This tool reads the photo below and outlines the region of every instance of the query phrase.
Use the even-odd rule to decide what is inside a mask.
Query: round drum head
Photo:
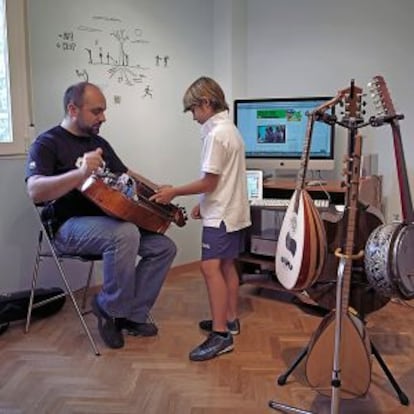
[[[397,237],[394,244],[393,249],[392,271],[396,278],[396,282],[402,296],[406,299],[410,299],[414,298],[414,224],[407,224],[402,228]]]

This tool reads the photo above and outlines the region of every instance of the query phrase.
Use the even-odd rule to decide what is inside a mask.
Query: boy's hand
[[[195,206],[194,206],[191,212],[191,218],[196,219],[200,219],[202,218],[200,212],[200,205],[198,204]]]
[[[156,190],[155,194],[150,197],[150,201],[154,201],[161,204],[166,204],[170,203],[175,196],[175,192],[174,188],[170,185],[162,185]]]

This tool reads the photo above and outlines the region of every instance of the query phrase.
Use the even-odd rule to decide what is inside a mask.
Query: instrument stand
[[[371,339],[370,342],[372,353],[377,360],[379,364],[395,391],[401,404],[407,406],[409,405],[409,399],[397,382],[377,349]],[[309,350],[309,343],[299,354],[285,373],[280,375],[277,380],[277,384],[281,386],[286,384],[288,378],[306,356]],[[271,400],[269,403],[269,407],[284,412],[289,413],[310,414],[314,414],[310,411],[302,410],[283,404],[281,404]],[[323,308],[321,308],[321,316],[325,315],[327,311]]]
[[[344,274],[345,266],[352,274],[352,261],[363,255],[363,249],[359,254],[354,254],[350,251],[342,253],[342,249],[338,248],[335,254],[339,258],[336,297],[335,332],[334,351],[333,366],[331,380],[332,393],[331,396],[331,414],[339,414],[341,378],[341,360],[340,356],[342,321],[341,301],[344,282]],[[333,115],[326,114],[325,112],[317,111],[313,113],[314,120],[321,121],[331,125],[337,124],[349,130],[349,138],[350,142],[349,158],[353,157],[354,145],[354,139],[359,138],[359,155],[361,151],[361,137],[357,134],[358,129],[370,125],[375,126],[375,118],[367,122],[361,116],[355,108],[351,108],[347,116],[340,121]],[[376,348],[370,339],[371,352],[376,358],[388,379],[395,390],[402,405],[409,406],[409,400],[406,394],[402,390]],[[308,353],[310,349],[310,343],[308,343],[285,373],[280,376],[277,381],[278,385],[284,385],[288,377],[305,357]],[[270,408],[286,413],[307,414],[315,414],[311,411],[305,410],[270,400],[268,404]],[[362,94],[362,89],[356,88],[352,78],[349,94],[350,94],[351,106],[355,106],[357,94]],[[356,205],[356,197],[352,198],[352,191],[348,190],[347,195]],[[355,177],[356,169],[349,168],[349,173],[350,177]],[[354,231],[348,233],[353,246]],[[362,312],[362,322],[364,319],[364,312]],[[361,164],[357,163],[358,171]],[[356,180],[357,185],[355,189],[358,189],[358,180]],[[348,206],[350,200],[345,200]],[[348,250],[353,247],[347,245]],[[348,283],[347,289],[349,289],[349,278]],[[352,161],[350,167],[353,167]]]

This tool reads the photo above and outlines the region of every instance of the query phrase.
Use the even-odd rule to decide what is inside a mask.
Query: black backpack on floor
[[[6,331],[9,326],[10,322],[26,319],[30,296],[30,290],[25,290],[11,293],[0,294],[0,335]],[[66,300],[65,295],[38,308],[32,309],[32,318],[44,318],[52,315],[58,312],[63,306]],[[50,288],[39,288],[35,289],[34,298],[34,303],[36,303],[60,294],[64,293],[63,289],[56,287]]]

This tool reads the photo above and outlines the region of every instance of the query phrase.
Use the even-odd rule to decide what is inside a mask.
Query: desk
[[[269,227],[268,222],[263,224],[263,218],[260,210],[278,211],[283,214],[280,207],[253,207],[251,211],[252,213],[252,225],[248,239],[245,248],[245,252],[238,258],[237,262],[240,279],[242,283],[252,283],[275,289],[283,289],[278,282],[275,273],[274,256],[263,256],[251,253],[251,235],[258,234]],[[381,193],[382,181],[380,176],[370,176],[368,177],[361,177],[359,185],[360,195],[359,200],[376,208],[381,212]],[[322,186],[325,191],[321,190],[320,186],[305,187],[313,199],[327,199],[326,191],[329,195],[333,204],[344,205],[347,187],[340,181],[328,181]],[[264,198],[290,198],[296,186],[295,180],[281,179],[269,179],[264,182],[263,188]],[[277,220],[277,225],[281,225],[283,217]],[[278,233],[278,229],[273,229],[276,236]],[[276,223],[275,219],[272,223]]]
[[[306,186],[306,190],[310,193],[311,197],[315,199],[326,199],[326,192],[330,194],[332,204],[339,204],[343,205],[345,202],[345,197],[346,187],[342,181],[332,180],[330,181],[326,181],[326,184],[313,186]],[[265,198],[290,198],[295,190],[296,184],[295,180],[283,179],[267,179],[263,185],[263,193]]]

